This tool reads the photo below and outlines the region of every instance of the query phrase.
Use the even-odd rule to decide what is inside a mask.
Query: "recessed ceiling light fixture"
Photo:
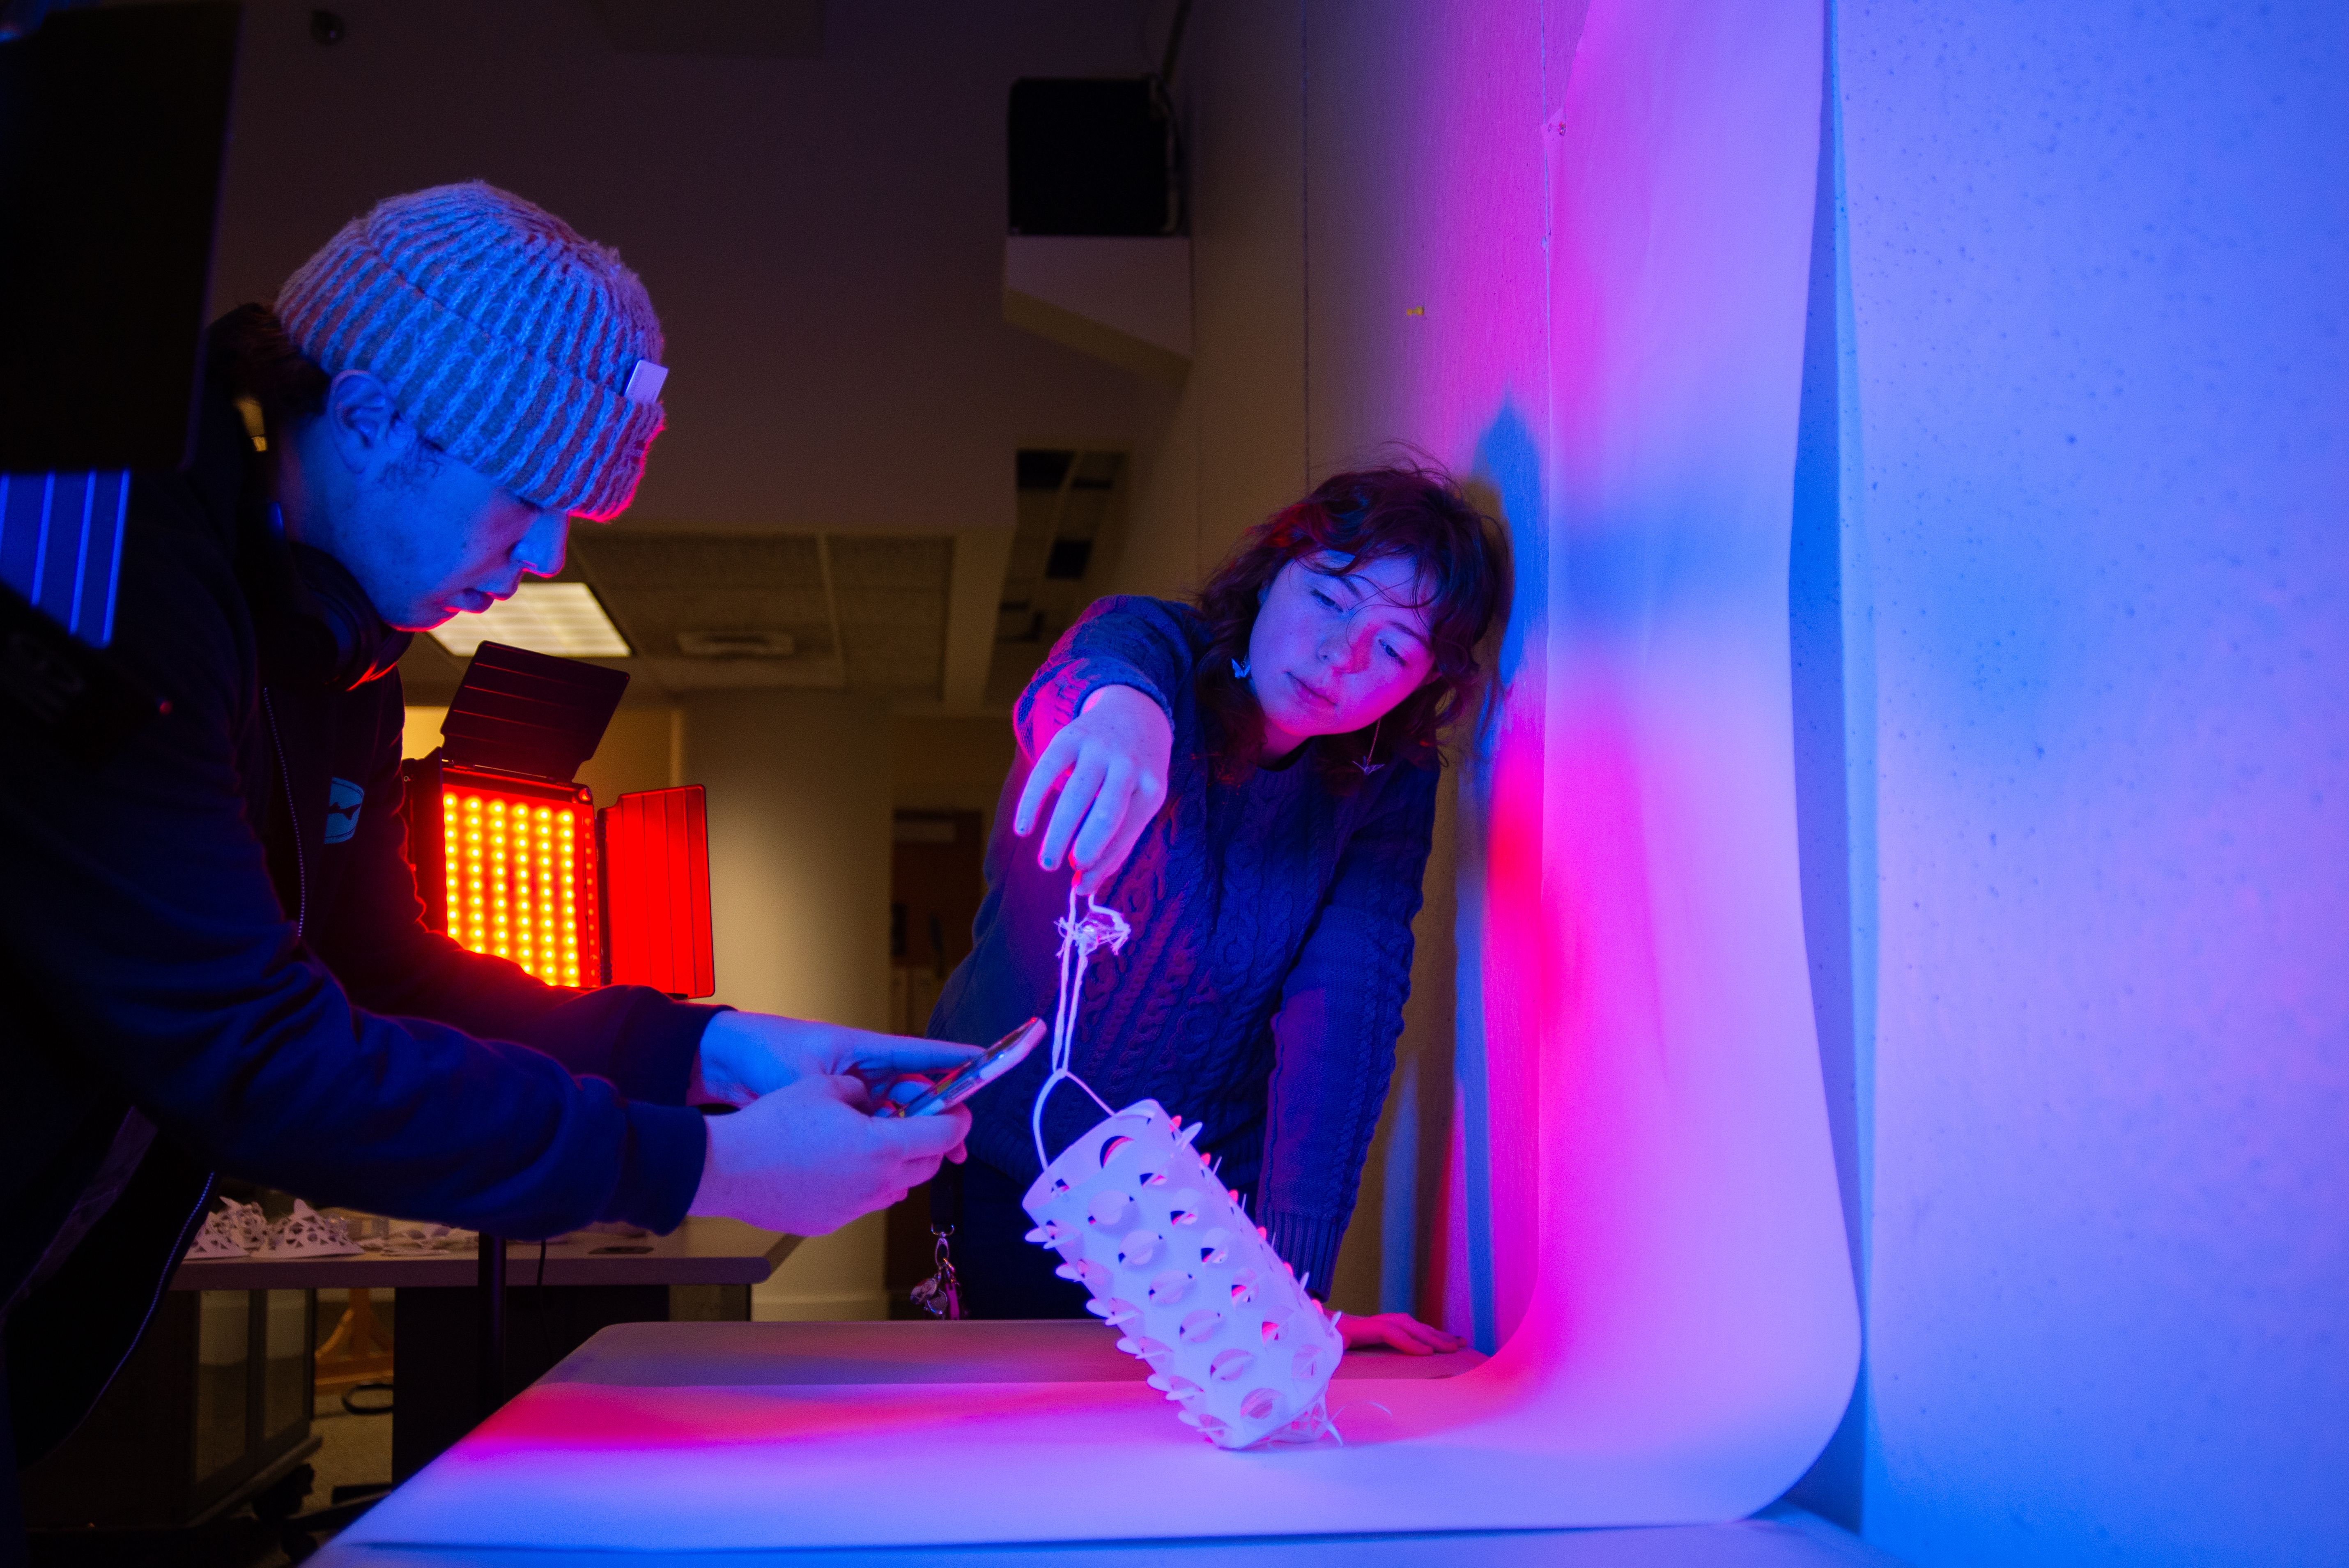
[[[459,657],[471,657],[482,641],[492,641],[544,654],[575,658],[626,658],[633,652],[587,584],[574,581],[522,584],[512,597],[483,611],[460,614],[429,634],[444,649]]]

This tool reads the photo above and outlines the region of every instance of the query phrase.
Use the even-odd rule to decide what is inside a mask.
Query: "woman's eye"
[[[1402,653],[1392,644],[1382,642],[1380,646],[1386,655],[1400,665],[1407,662]]]
[[[1333,609],[1337,607],[1335,600],[1332,597],[1319,589],[1312,589],[1311,593],[1314,599],[1324,607]]]

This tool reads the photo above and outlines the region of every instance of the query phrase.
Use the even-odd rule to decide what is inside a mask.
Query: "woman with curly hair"
[[[1326,1293],[1393,1065],[1433,822],[1442,732],[1473,707],[1483,677],[1475,653],[1499,603],[1503,568],[1498,530],[1441,473],[1392,466],[1338,474],[1247,534],[1192,606],[1138,597],[1099,600],[1061,639],[1014,708],[1019,759],[1005,784],[986,863],[988,889],[975,925],[975,950],[948,981],[930,1025],[934,1037],[978,1043],[1053,1010],[1059,971],[1054,927],[1074,886],[1124,913],[1134,931],[1122,953],[1096,955],[1075,1034],[1075,1070],[1112,1106],[1151,1096],[1204,1129],[1199,1144],[1311,1291]],[[984,1317],[1081,1317],[1087,1293],[1053,1274],[1054,1258],[1029,1242],[1020,1198],[1038,1174],[1029,1109],[1045,1071],[1040,1053],[975,1101],[968,1164],[933,1187],[934,1221],[947,1226],[965,1311]],[[1344,1321],[1349,1339],[1423,1353],[1457,1342],[1400,1314]],[[1061,1091],[1043,1120],[1049,1150],[1063,1148],[1099,1116],[1084,1096]],[[1035,852],[1021,850],[1058,792]]]

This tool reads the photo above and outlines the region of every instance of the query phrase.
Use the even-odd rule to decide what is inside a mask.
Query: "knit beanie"
[[[376,375],[425,439],[533,505],[604,522],[621,514],[634,495],[651,441],[662,427],[662,333],[643,285],[617,256],[534,204],[478,181],[392,197],[347,224],[285,283],[274,310],[295,344],[330,375],[356,368]]]

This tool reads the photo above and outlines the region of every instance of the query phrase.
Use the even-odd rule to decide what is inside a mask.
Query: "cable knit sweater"
[[[1014,709],[1020,754],[1004,785],[985,863],[988,889],[975,923],[975,950],[949,979],[929,1026],[933,1037],[985,1044],[1032,1015],[1052,1017],[1058,978],[1056,919],[1065,914],[1071,872],[1038,868],[1038,836],[1013,838],[1010,816],[1042,742],[1099,687],[1123,684],[1152,696],[1174,727],[1167,803],[1102,897],[1133,925],[1124,952],[1095,956],[1074,1044],[1074,1069],[1113,1108],[1148,1096],[1205,1128],[1198,1147],[1219,1160],[1225,1184],[1254,1195],[1254,1212],[1284,1259],[1322,1293],[1356,1199],[1361,1168],[1392,1074],[1431,837],[1436,773],[1396,762],[1347,798],[1333,796],[1303,764],[1259,770],[1238,784],[1216,781],[1192,678],[1209,639],[1205,623],[1189,607],[1142,597],[1099,600],[1060,641]],[[970,1153],[1026,1186],[1039,1173],[1029,1115],[1046,1066],[1043,1050],[974,1099]],[[1055,1155],[1101,1116],[1080,1089],[1059,1087],[1044,1121],[1048,1152]]]

